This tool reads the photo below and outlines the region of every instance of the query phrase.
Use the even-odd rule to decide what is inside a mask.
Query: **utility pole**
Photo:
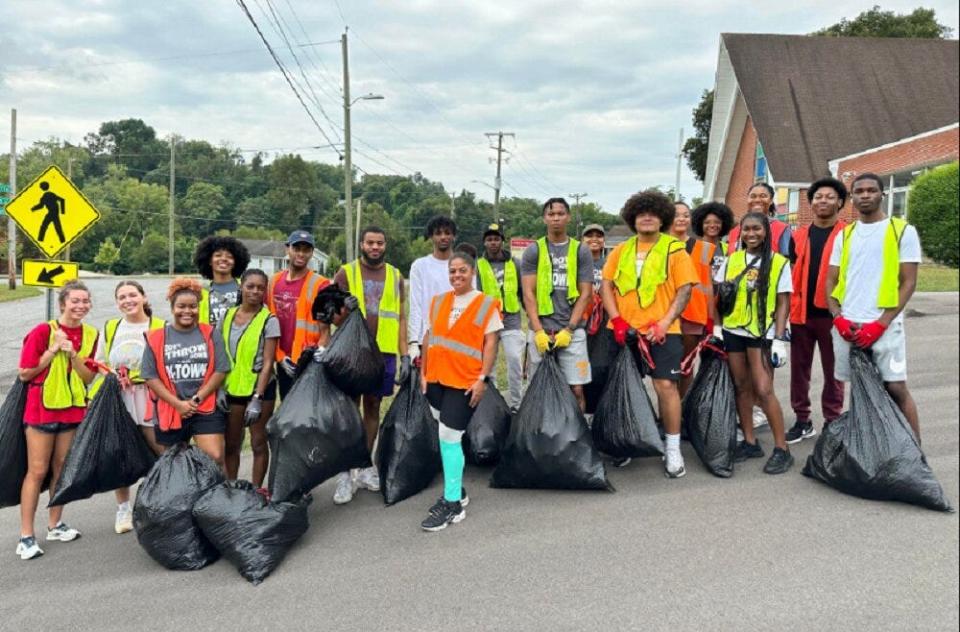
[[[173,275],[175,270],[174,257],[174,249],[175,229],[174,225],[175,207],[175,146],[177,138],[175,134],[171,134],[170,141],[170,167],[169,190],[169,207],[168,230],[168,274]]]
[[[497,221],[499,214],[499,202],[501,186],[501,162],[508,161],[510,158],[504,159],[502,157],[503,153],[510,153],[503,148],[503,137],[508,136],[515,138],[515,133],[499,131],[495,132],[485,133],[485,136],[492,140],[492,136],[497,138],[497,145],[489,147],[497,152],[496,161],[496,173],[494,190],[495,192],[493,214],[494,212],[494,221]]]
[[[577,227],[577,236],[579,237],[581,230],[582,232],[583,225],[581,209],[581,199],[588,196],[588,193],[572,193],[567,195],[575,200],[576,217]]]
[[[72,165],[74,158],[68,156],[67,163],[67,172],[68,178],[72,183]],[[71,249],[69,244],[65,251],[65,260],[70,262],[71,258]]]
[[[675,202],[681,200],[680,189],[681,172],[684,140],[684,129],[681,127],[679,131],[679,136],[677,157],[676,174],[674,197]]]
[[[16,270],[16,226],[13,220],[8,216],[7,225],[8,253],[8,266],[9,288],[14,291],[17,285]],[[16,109],[11,109],[10,155],[9,160],[9,181],[10,189],[9,196],[12,200],[16,195],[17,188],[16,177],[17,160],[16,141]]]
[[[344,154],[343,158],[344,178],[344,191],[345,234],[347,237],[345,247],[346,262],[353,261],[354,257],[354,245],[349,237],[353,234],[351,225],[353,208],[352,197],[352,175],[351,136],[351,112],[348,49],[347,31],[345,30],[341,38],[343,70],[343,96],[344,118]]]

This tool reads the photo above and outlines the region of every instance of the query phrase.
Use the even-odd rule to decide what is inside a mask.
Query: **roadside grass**
[[[0,302],[12,301],[37,296],[42,294],[42,290],[39,288],[21,285],[19,285],[15,290],[11,290],[7,287],[0,287]]]
[[[960,269],[947,267],[934,264],[921,264],[919,268],[918,275],[917,291],[926,292],[956,292],[960,291]]]

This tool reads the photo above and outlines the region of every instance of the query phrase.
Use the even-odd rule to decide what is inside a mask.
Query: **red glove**
[[[663,344],[666,339],[666,331],[661,328],[658,322],[652,321],[648,326],[647,339],[657,344]]]
[[[839,315],[834,318],[833,323],[834,326],[843,339],[849,342],[854,342],[857,330],[855,325],[845,317]]]
[[[610,320],[613,325],[614,336],[616,343],[622,346],[626,344],[626,337],[631,325],[619,315]]]
[[[883,334],[888,327],[878,321],[874,321],[869,323],[865,324],[856,331],[853,342],[860,348],[867,349],[871,347]]]
[[[704,327],[704,334],[707,336],[712,336],[715,324],[712,318],[708,317],[707,321]]]

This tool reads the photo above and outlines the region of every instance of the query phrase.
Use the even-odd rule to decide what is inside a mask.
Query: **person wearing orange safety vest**
[[[777,207],[774,201],[775,192],[772,186],[765,182],[756,182],[748,190],[747,199],[748,205],[747,212],[760,212],[768,215],[771,229],[771,241],[773,252],[787,256],[790,250],[790,242],[792,238],[792,232],[790,227],[787,223],[775,218]],[[740,226],[735,226],[728,235],[728,250],[730,254],[739,248],[740,234]]]
[[[313,256],[315,245],[313,235],[303,229],[291,232],[286,242],[288,269],[275,274],[269,282],[266,306],[277,318],[280,325],[280,337],[276,352],[276,370],[279,395],[282,401],[294,383],[297,363],[303,350],[309,347],[323,346],[329,335],[329,326],[316,320],[312,311],[314,301],[318,293],[331,283],[328,279],[310,270],[308,266]]]
[[[477,265],[470,255],[459,252],[453,254],[448,263],[449,280],[453,290],[436,295],[431,300],[429,311],[429,326],[422,340],[421,387],[430,403],[431,411],[438,422],[440,451],[444,477],[444,494],[431,508],[421,527],[427,531],[438,531],[463,520],[468,499],[462,485],[464,457],[461,441],[476,407],[484,394],[487,382],[495,367],[499,331],[503,328],[499,300],[472,288]]]
[[[825,177],[814,182],[807,190],[807,198],[813,213],[813,223],[795,230],[790,255],[793,284],[790,306],[791,340],[790,365],[790,397],[796,420],[786,435],[787,444],[794,444],[817,435],[811,419],[810,383],[815,350],[818,348],[824,381],[821,397],[821,406],[824,424],[835,420],[842,412],[844,396],[843,383],[835,378],[834,371],[835,360],[831,333],[832,319],[827,303],[826,282],[830,256],[835,240],[846,225],[839,218],[839,213],[846,201],[848,193],[844,184],[835,178]]]
[[[222,338],[214,335],[214,328],[199,321],[199,306],[202,287],[195,279],[177,278],[171,282],[167,293],[172,315],[171,322],[162,328],[151,331],[147,336],[147,346],[142,357],[140,373],[152,393],[156,440],[160,445],[170,446],[194,440],[199,448],[206,453],[222,468],[224,460],[224,438],[226,418],[216,405],[217,392],[230,369],[230,361]]]

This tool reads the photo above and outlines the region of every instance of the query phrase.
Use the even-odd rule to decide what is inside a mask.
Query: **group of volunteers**
[[[774,191],[766,182],[750,186],[739,223],[728,206],[712,201],[692,209],[652,189],[630,196],[619,215],[634,234],[607,254],[604,226],[588,224],[577,239],[568,235],[571,208],[563,198],[549,198],[542,207],[545,233],[515,259],[500,226],[492,223],[483,234],[481,248],[456,244],[457,226],[449,217],[434,216],[424,230],[433,252],[412,262],[409,281],[386,260],[389,235],[373,225],[360,231],[359,258],[340,267],[331,281],[310,269],[316,243],[309,231],[293,231],[287,240],[287,268],[270,276],[248,266],[251,257],[241,242],[229,236],[209,236],[198,245],[194,263],[205,284],[190,278],[173,279],[166,294],[172,316],[168,323],[154,316],[142,286],[132,279],[119,282],[113,294],[120,314],[98,329],[84,322],[91,308],[91,294],[79,280],[67,283],[59,293],[60,318],[36,325],[24,339],[18,376],[29,385],[24,420],[29,463],[21,494],[21,531],[16,553],[24,560],[42,555],[33,527],[39,496],[47,480],[55,488],[72,439],[103,373],[114,372],[120,380],[124,404],[154,452],[190,439],[223,468],[228,478],[236,479],[246,428],[253,453],[251,480],[262,492],[269,461],[265,424],[295,382],[302,353],[324,348],[337,321],[316,308],[327,292],[349,293],[348,308],[359,308],[385,362],[383,382],[357,399],[370,451],[375,449],[382,401],[415,370],[438,425],[444,490],[420,526],[432,532],[463,520],[468,499],[462,484],[464,457],[461,442],[475,408],[494,377],[498,348],[502,344],[507,380],[501,389],[512,412],[519,409],[525,386],[547,353],[553,354],[581,410],[591,419],[585,389],[593,380],[589,350],[604,337],[629,348],[651,379],[665,436],[664,475],[677,479],[686,473],[680,447],[681,401],[691,383],[683,362],[706,336],[722,338],[733,378],[742,440],[736,445],[736,462],[765,456],[754,426],[769,422],[774,445],[763,471],[782,474],[794,464],[788,446],[815,435],[809,390],[815,349],[819,350],[824,378],[821,406],[824,425],[841,415],[851,345],[870,349],[889,392],[920,439],[916,407],[907,388],[903,309],[915,289],[920,250],[917,232],[902,219],[885,217],[883,181],[865,172],[848,187],[832,177],[816,181],[807,191],[814,222],[795,230],[775,218]],[[335,484],[334,503],[347,504],[360,489],[380,490],[376,467],[340,473]],[[774,392],[774,370],[789,364],[794,425],[786,430],[783,409]],[[46,540],[69,542],[81,534],[62,520],[62,507],[50,507]],[[129,489],[119,489],[115,526],[117,534],[133,529]],[[846,225],[839,216],[850,196],[858,221]]]

